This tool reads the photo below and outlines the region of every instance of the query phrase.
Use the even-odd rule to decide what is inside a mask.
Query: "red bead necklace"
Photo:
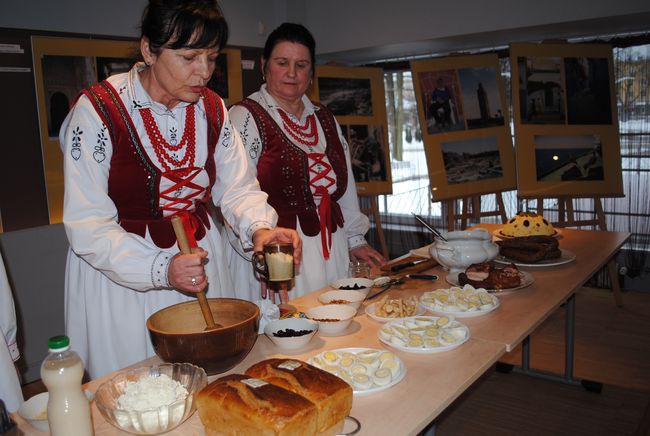
[[[284,110],[278,108],[278,111],[283,121],[283,125],[285,129],[295,140],[304,145],[309,146],[313,146],[319,143],[319,137],[314,114],[308,115],[304,125],[294,122]]]
[[[194,105],[188,105],[186,111],[186,116],[184,132],[180,142],[175,145],[170,144],[165,140],[160,132],[150,109],[146,108],[139,110],[149,139],[154,149],[157,159],[166,171],[171,171],[171,164],[175,167],[192,167],[194,163],[196,149],[195,114],[195,110]],[[179,160],[173,157],[168,151],[177,151],[186,146],[185,156]]]

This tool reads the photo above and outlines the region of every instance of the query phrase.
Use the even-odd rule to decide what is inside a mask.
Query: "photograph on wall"
[[[599,135],[536,135],[534,138],[537,181],[555,181],[604,180],[604,174],[602,154],[602,146]]]
[[[347,78],[325,77],[318,77],[318,83],[320,102],[325,106],[336,116],[348,116],[352,115],[361,116],[372,116],[373,112],[372,104],[371,85],[370,79],[364,78]]]
[[[243,96],[241,58],[241,51],[238,49],[227,48],[220,51],[219,55],[216,60],[215,70],[207,85],[207,87],[218,94],[224,101],[227,105],[231,105],[242,100]]]
[[[565,124],[564,91],[561,70],[562,59],[558,57],[519,57],[517,64],[519,75],[519,104],[522,123],[533,124]]]
[[[137,58],[120,58],[96,57],[97,69],[97,81],[102,81],[111,76],[116,74],[128,72],[138,60]]]
[[[228,86],[228,55],[222,53],[216,58],[215,69],[212,76],[208,82],[207,87],[216,93],[225,100],[229,99]]]
[[[425,110],[426,126],[428,134],[464,130],[465,126],[461,96],[459,83],[457,79],[456,70],[437,71],[423,72],[418,74],[418,78],[422,92],[421,100],[422,106]]]
[[[503,177],[503,171],[498,144],[498,138],[494,136],[485,136],[455,141],[442,142],[442,149],[445,171],[448,184],[454,184]]]
[[[58,140],[59,130],[79,92],[97,81],[94,58],[89,56],[69,56],[48,55],[41,57],[41,62],[43,74],[43,84],[44,90],[48,137]]]
[[[386,147],[383,126],[379,125],[351,125],[346,128],[352,166],[355,182],[368,182],[387,181],[387,165],[383,151]]]
[[[343,137],[347,140],[352,166],[352,170],[358,193],[362,196],[372,196],[392,193],[392,186],[384,85],[384,71],[380,68],[328,66],[317,66],[314,79],[309,92],[309,98],[327,107],[333,114],[341,127]]]
[[[497,79],[497,70],[493,67],[480,67],[478,68],[462,68],[458,70],[465,117],[468,129],[474,129],[495,126],[504,126],[504,116]]]
[[[612,48],[609,44],[524,43],[511,45],[511,62],[515,60],[518,67],[512,70],[513,95],[520,95],[513,101],[517,170],[517,190],[520,198],[530,198],[566,196],[577,197],[616,197],[624,195],[621,165],[620,139],[618,129],[612,55]],[[533,110],[530,102],[540,100]]]
[[[420,125],[428,127],[422,129],[422,134],[433,201],[451,200],[512,190],[516,185],[516,174],[515,159],[510,128],[509,111],[498,57],[495,53],[463,56],[457,55],[410,62]],[[444,102],[449,102],[449,108],[445,107]]]
[[[564,59],[567,96],[567,118],[568,124],[612,124],[610,93],[610,82],[607,59],[605,58],[573,57]]]
[[[138,53],[139,45],[137,41],[39,36],[32,36],[32,48],[40,134],[47,199],[47,207],[50,224],[61,223],[64,193],[63,178],[63,158],[58,138],[61,124],[81,90],[106,77],[131,67],[134,60],[134,53]]]

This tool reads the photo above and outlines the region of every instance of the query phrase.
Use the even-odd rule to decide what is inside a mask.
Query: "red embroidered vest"
[[[108,184],[108,194],[116,206],[118,213],[118,222],[126,231],[145,237],[147,229],[155,245],[162,248],[169,248],[175,244],[176,238],[169,218],[165,218],[159,204],[161,170],[152,163],[142,145],[137,131],[117,92],[107,80],[82,91],[90,100],[107,128],[111,138],[113,149]],[[206,203],[216,179],[216,166],[214,160],[214,152],[223,124],[223,114],[220,96],[206,88],[202,95],[208,121],[208,152],[204,167],[209,177],[209,185],[202,199],[197,201],[195,210],[190,213],[197,219],[191,219],[195,224],[194,236],[196,240],[202,239],[210,225]]]
[[[262,190],[269,194],[268,202],[279,215],[278,226],[296,229],[296,220],[298,220],[305,235],[314,237],[320,233],[321,227],[317,208],[310,187],[308,160],[306,153],[290,141],[280,127],[260,104],[248,98],[238,104],[248,109],[256,123],[260,135],[263,148],[257,164],[258,178]],[[337,132],[333,114],[323,106],[319,105],[321,109],[315,111],[324,133],[327,145],[325,152],[336,175],[336,188],[331,197],[330,220],[332,233],[343,227],[344,219],[338,201],[346,191],[348,176],[344,149]]]

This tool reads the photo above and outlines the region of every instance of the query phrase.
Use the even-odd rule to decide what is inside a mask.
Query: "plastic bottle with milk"
[[[93,426],[91,418],[89,402],[84,393],[81,384],[84,372],[83,363],[78,354],[70,349],[69,338],[65,336],[56,336],[48,339],[49,354],[41,364],[41,378],[48,390],[49,394],[47,413],[51,436],[80,436],[93,435]]]

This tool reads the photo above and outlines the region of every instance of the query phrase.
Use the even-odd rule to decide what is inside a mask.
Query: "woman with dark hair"
[[[208,297],[235,297],[224,253],[226,246],[207,210],[207,201],[213,201],[241,236],[241,244],[259,251],[268,242],[292,242],[295,249],[295,262],[299,263],[301,243],[296,231],[275,227],[278,218],[249,168],[240,137],[232,127],[223,100],[205,87],[215,67],[215,60],[227,39],[228,27],[215,0],[151,0],[143,15],[140,47],[144,62],[138,63],[127,73],[114,75],[84,91],[63,124],[60,137],[64,155],[65,198],[63,220],[70,244],[66,275],[66,331],[93,378],[154,355],[145,324],[150,315],[167,306],[192,299],[196,293],[206,291]],[[193,254],[180,254],[171,222],[172,216],[180,216],[193,249]]]
[[[303,25],[285,22],[272,32],[267,39],[261,63],[266,82],[261,89],[230,109],[231,120],[241,135],[246,152],[256,172],[261,187],[269,196],[269,202],[276,210],[279,216],[278,225],[298,230],[303,242],[303,265],[297,273],[291,298],[323,287],[335,279],[347,276],[349,261],[358,259],[380,265],[386,261],[379,253],[368,245],[364,237],[369,228],[369,219],[359,211],[357,194],[352,173],[347,143],[333,114],[326,107],[311,102],[305,95],[315,73],[315,40]],[[255,281],[249,261],[250,256],[232,236],[231,245],[236,249],[229,253],[231,270],[236,280],[235,287],[240,297],[254,300],[258,298],[259,282]]]

